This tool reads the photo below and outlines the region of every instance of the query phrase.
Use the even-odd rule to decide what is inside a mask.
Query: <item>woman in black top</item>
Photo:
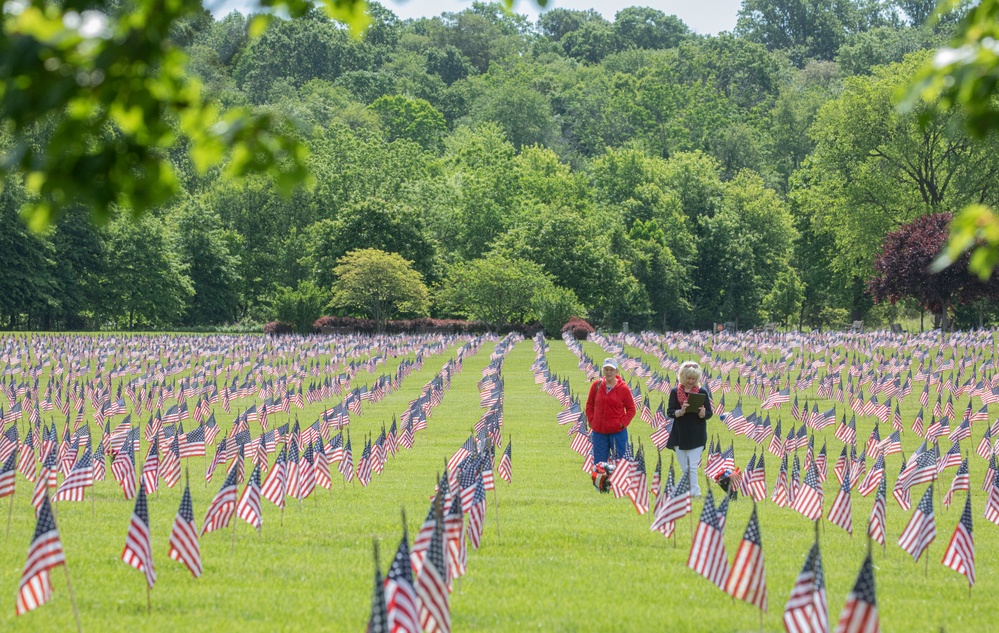
[[[702,452],[707,442],[707,421],[712,415],[712,405],[709,392],[699,385],[703,374],[699,365],[692,361],[682,363],[678,371],[678,386],[670,391],[667,415],[674,418],[673,428],[666,447],[674,449],[682,472],[687,474],[690,486],[691,496],[700,497],[698,470]],[[695,393],[703,394],[705,398],[704,404],[695,410],[691,409],[688,404],[688,396]]]

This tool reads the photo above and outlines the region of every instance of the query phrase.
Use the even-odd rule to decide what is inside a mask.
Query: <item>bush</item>
[[[533,297],[532,306],[546,332],[551,336],[558,335],[563,325],[574,317],[585,317],[586,313],[573,290],[555,286],[551,287],[540,291]]]
[[[480,321],[472,321],[453,319],[438,319],[424,317],[412,319],[384,321],[384,333],[405,333],[427,331],[432,331],[452,334],[478,334],[488,332],[488,325]],[[375,321],[368,319],[346,316],[322,316],[313,323],[313,330],[319,332],[327,328],[343,328],[365,333],[374,333],[376,329]],[[540,328],[540,324],[511,324],[503,330],[508,331],[532,332]]]
[[[569,331],[576,340],[586,340],[587,336],[595,332],[595,328],[586,321],[577,317],[573,317],[561,328],[562,333]]]
[[[375,323],[373,320],[347,316],[322,316],[313,323],[314,330],[319,331],[325,328],[349,328],[361,332],[369,333],[375,331]]]
[[[320,315],[329,298],[326,292],[310,282],[302,281],[294,289],[287,287],[277,287],[271,298],[274,315],[277,321],[291,324],[294,328],[301,332],[309,332],[309,327]]]
[[[291,323],[278,321],[271,321],[264,326],[264,334],[269,335],[279,335],[290,334],[294,332],[294,327]]]

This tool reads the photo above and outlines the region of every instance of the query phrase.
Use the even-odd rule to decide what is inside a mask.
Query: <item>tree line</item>
[[[20,176],[7,173],[0,201],[0,238],[6,263],[0,281],[0,326],[33,329],[204,327],[287,319],[303,329],[324,313],[382,318],[423,316],[554,322],[569,313],[609,327],[702,328],[727,320],[746,327],[769,321],[812,327],[836,326],[853,319],[894,320],[899,308],[874,304],[869,288],[885,237],[911,221],[976,203],[995,206],[998,162],[994,134],[973,142],[962,132],[959,112],[926,117],[931,105],[897,110],[896,94],[953,30],[962,11],[936,16],[931,0],[745,0],[734,33],[696,35],[676,17],[643,6],[624,9],[609,21],[594,11],[545,11],[536,23],[487,3],[431,18],[399,20],[386,5],[369,4],[371,24],[360,39],[316,10],[294,19],[275,19],[261,35],[251,36],[252,19],[235,12],[217,21],[204,9],[173,25],[170,36],[188,55],[188,70],[224,112],[243,107],[261,117],[280,112],[296,124],[289,132],[307,147],[308,181],[292,188],[269,175],[229,178],[225,165],[255,158],[234,154],[218,167],[202,173],[181,146],[168,156],[183,193],[137,219],[129,208],[108,205],[105,224],[94,224],[85,205],[69,206],[44,233],[30,232],[18,215],[33,195]],[[398,255],[417,276],[402,274],[418,300],[397,301],[376,317],[369,303],[346,300],[341,276],[351,253]],[[20,138],[0,130],[0,150],[45,141],[62,122],[56,116]],[[976,300],[976,315],[994,314],[991,296]],[[497,288],[518,300],[497,314]],[[970,319],[959,305],[953,317]],[[182,138],[182,123],[168,121]]]

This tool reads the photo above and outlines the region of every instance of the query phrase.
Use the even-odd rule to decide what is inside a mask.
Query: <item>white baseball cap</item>
[[[619,365],[615,358],[607,358],[603,361],[602,368],[611,367],[616,370],[619,370]]]

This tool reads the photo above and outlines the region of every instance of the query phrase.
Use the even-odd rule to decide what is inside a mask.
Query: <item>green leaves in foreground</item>
[[[964,127],[970,134],[980,139],[993,135],[999,127],[999,101],[996,97],[999,86],[999,0],[982,0],[968,12],[950,45],[937,50],[935,55],[916,76],[904,95],[903,107],[911,108],[919,99],[934,104],[938,112],[956,109],[962,111]],[[953,220],[948,245],[934,263],[935,271],[947,267],[968,250],[972,250],[968,269],[983,280],[990,277],[999,259],[999,219],[988,207],[973,203],[962,210]],[[942,5],[957,6],[959,0],[949,0]]]
[[[166,153],[184,140],[194,165],[202,173],[228,159],[224,173],[234,176],[268,172],[283,192],[307,180],[307,147],[294,136],[294,122],[274,114],[235,109],[223,115],[203,97],[200,83],[190,78],[186,55],[170,38],[171,29],[181,20],[203,10],[197,0],[138,0],[119,10],[109,1],[83,7],[72,1],[61,7],[39,0],[7,4],[0,43],[0,111],[10,137],[0,140],[6,150],[1,163],[5,171],[22,175],[30,198],[23,211],[36,231],[48,225],[65,207],[81,203],[90,208],[93,219],[106,222],[114,206],[125,208],[137,215],[170,199],[180,190],[179,180]]]

